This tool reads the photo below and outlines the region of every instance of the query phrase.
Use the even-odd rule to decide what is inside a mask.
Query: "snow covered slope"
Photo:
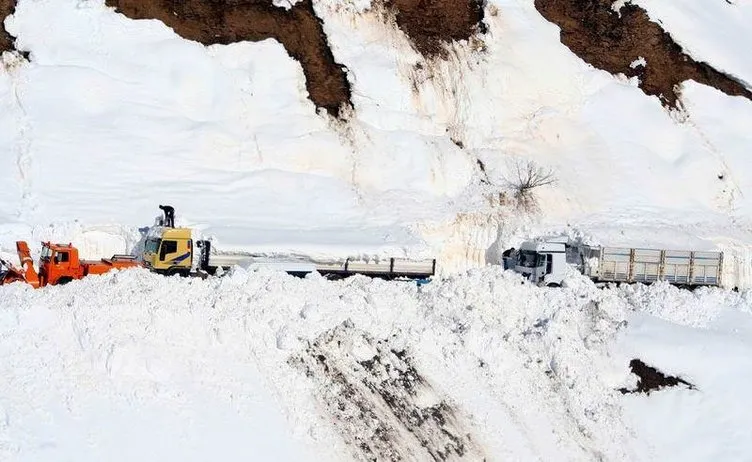
[[[346,65],[354,109],[345,123],[317,110],[307,97],[302,67],[274,40],[208,46],[185,40],[157,20],[130,20],[97,0],[21,0],[5,24],[19,49],[30,53],[30,63],[6,53],[0,76],[0,182],[0,251],[10,252],[16,238],[73,240],[87,256],[131,250],[139,238],[137,228],[152,224],[158,202],[174,204],[181,222],[204,229],[229,248],[326,255],[380,254],[437,255],[445,271],[492,262],[499,249],[541,232],[564,232],[613,245],[721,248],[733,251],[743,269],[748,267],[751,170],[748,157],[752,103],[688,81],[682,94],[683,112],[668,112],[657,98],[645,96],[633,82],[590,67],[559,42],[559,29],[544,19],[529,0],[490,0],[485,7],[486,34],[450,46],[446,57],[425,58],[414,50],[407,36],[369,2],[317,1],[313,3],[337,62]],[[720,5],[711,13],[696,17],[642,1],[688,51],[747,82],[749,60],[744,48],[727,46],[731,39],[743,44],[748,4]],[[553,170],[558,182],[537,192],[540,214],[518,221],[516,211],[498,203],[519,157]],[[717,15],[732,14],[736,19],[720,29],[711,26]]]
[[[587,281],[572,277],[563,289],[536,288],[497,268],[486,268],[423,286],[357,278],[334,283],[315,276],[302,280],[271,272],[248,273],[240,270],[224,278],[209,280],[166,278],[135,269],[36,291],[20,284],[0,288],[0,459],[5,460],[284,460],[429,460],[441,453],[465,460],[669,460],[743,460],[752,450],[746,430],[750,425],[748,384],[752,367],[752,301],[749,295],[704,289],[691,293],[663,285],[600,290]],[[618,388],[633,388],[637,379],[626,367],[634,357],[691,383],[696,388],[672,387],[645,394],[620,394]]]

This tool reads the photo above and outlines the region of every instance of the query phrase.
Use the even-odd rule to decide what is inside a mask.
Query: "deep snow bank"
[[[307,96],[305,76],[299,64],[274,40],[205,47],[182,38],[157,20],[133,21],[105,7],[103,0],[22,0],[5,23],[19,49],[30,53],[31,63],[6,54],[0,76],[0,147],[8,154],[0,157],[0,251],[11,251],[16,238],[40,240],[49,235],[107,253],[128,251],[138,238],[136,228],[150,224],[157,203],[172,203],[185,223],[201,227],[239,250],[346,255],[394,253],[436,255],[454,270],[488,263],[494,243],[504,246],[525,235],[566,230],[593,235],[606,245],[614,235],[635,245],[683,248],[696,242],[747,251],[749,240],[749,143],[752,103],[689,82],[684,85],[682,113],[668,113],[656,98],[646,97],[632,82],[589,67],[559,42],[559,30],[544,19],[530,1],[496,0],[487,2],[484,18],[486,34],[450,46],[442,57],[426,58],[414,50],[409,38],[366,1],[314,1],[335,60],[347,67],[354,109],[346,125],[317,112]],[[507,189],[515,159],[529,159],[556,172],[557,184],[539,190],[540,223],[517,224],[499,204],[499,193]],[[719,47],[687,50],[742,76],[747,56],[738,46],[723,49],[723,62],[709,59]],[[686,16],[645,2],[650,13],[660,13],[670,32],[688,22]],[[707,36],[722,40],[709,26],[700,28],[691,45]],[[111,233],[100,240],[80,235],[92,232]],[[734,7],[735,15],[748,15],[748,8]],[[684,44],[689,33],[676,34]]]
[[[425,460],[432,451],[465,448],[468,460],[481,453],[493,459],[540,460],[647,460],[681,445],[681,432],[670,431],[676,411],[700,420],[712,412],[713,427],[691,435],[715,454],[734,454],[749,447],[747,439],[736,430],[750,427],[749,416],[733,410],[748,408],[748,394],[723,395],[742,386],[743,376],[752,346],[748,333],[752,302],[749,295],[702,289],[690,294],[664,285],[600,290],[575,277],[560,291],[524,285],[517,276],[490,267],[422,286],[356,278],[333,283],[314,277],[301,280],[270,272],[248,273],[239,271],[225,278],[207,280],[164,278],[137,269],[35,291],[21,284],[0,288],[0,450],[4,460],[58,460],[72,456],[79,460],[202,460],[211,459],[340,460],[387,453]],[[669,373],[689,376],[697,391],[671,390],[646,396],[622,396],[616,389],[634,382],[626,366],[635,355]],[[631,321],[635,315],[659,325],[649,329]],[[450,435],[437,439],[435,430],[442,428]],[[692,360],[681,352],[692,346]],[[357,441],[370,441],[367,452]],[[395,409],[414,409],[405,416]]]

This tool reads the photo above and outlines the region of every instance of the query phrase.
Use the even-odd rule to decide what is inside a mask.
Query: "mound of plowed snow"
[[[438,459],[591,460],[647,460],[680,454],[688,460],[738,460],[752,449],[744,429],[750,428],[748,385],[752,368],[752,298],[749,294],[700,289],[692,293],[664,285],[599,290],[588,282],[574,277],[561,289],[535,288],[512,274],[489,267],[421,286],[357,277],[333,283],[317,276],[299,280],[280,273],[236,271],[225,278],[199,279],[162,278],[139,269],[92,277],[63,286],[34,290],[20,283],[0,288],[0,455],[3,460],[265,460]],[[633,388],[638,378],[630,374],[629,363],[633,358],[692,383],[696,389],[670,388],[643,394],[620,394],[619,387]]]
[[[682,86],[682,112],[669,112],[657,97],[647,97],[633,81],[592,68],[561,44],[558,28],[540,15],[532,1],[492,0],[485,2],[485,34],[448,46],[442,57],[424,58],[374,1],[313,1],[335,61],[346,67],[354,107],[346,122],[318,113],[307,94],[303,69],[279,42],[272,40],[206,46],[184,39],[158,20],[130,20],[99,1],[42,0],[20,2],[4,23],[18,50],[29,53],[30,62],[6,52],[0,70],[0,188],[0,252],[12,251],[15,239],[46,239],[52,236],[84,247],[131,251],[139,227],[150,225],[160,202],[175,205],[179,222],[198,227],[235,250],[338,255],[423,253],[437,255],[454,269],[494,262],[486,252],[498,239],[490,230],[505,224],[500,246],[516,245],[515,239],[547,231],[583,233],[606,245],[631,245],[644,247],[749,249],[750,183],[749,151],[752,102],[688,81]],[[695,58],[712,62],[742,81],[748,80],[749,60],[740,35],[751,18],[749,7],[721,2],[696,15],[641,0]],[[501,203],[508,202],[518,163],[529,161],[552,172],[557,181],[536,191],[541,226],[516,226]],[[497,221],[467,232],[465,216],[478,213]],[[92,232],[110,233],[105,244],[82,235]],[[720,29],[714,20],[735,17]]]

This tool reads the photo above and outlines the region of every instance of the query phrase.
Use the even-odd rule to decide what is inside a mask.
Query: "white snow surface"
[[[452,424],[471,437],[476,452],[464,460],[482,456],[492,460],[744,460],[752,448],[746,431],[752,424],[748,386],[752,369],[752,294],[702,289],[692,293],[664,285],[599,289],[575,275],[560,289],[536,288],[512,273],[490,267],[442,279],[421,287],[359,277],[335,283],[316,276],[300,280],[277,272],[237,270],[224,278],[198,279],[164,278],[140,269],[111,273],[37,291],[19,283],[0,288],[0,459],[5,460],[365,460],[366,455],[346,439],[359,436],[372,440],[366,416],[344,418],[329,406],[332,396],[342,396],[332,378],[298,369],[290,358],[317,359],[306,351],[319,336],[333,333],[337,344],[318,350],[330,353],[325,362],[358,383],[372,380],[360,365],[385,348],[406,353],[424,383],[419,394],[403,393],[409,404],[425,409],[443,401],[453,411]],[[622,395],[616,389],[633,387],[637,379],[626,366],[635,357],[692,383],[697,389],[669,388],[645,394]],[[420,444],[397,440],[393,449],[411,461],[429,458]],[[397,422],[376,394],[366,404],[387,422]]]

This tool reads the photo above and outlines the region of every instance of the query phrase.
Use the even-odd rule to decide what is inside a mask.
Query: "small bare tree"
[[[518,158],[512,163],[507,179],[508,186],[512,189],[514,199],[518,207],[528,211],[533,211],[537,209],[537,201],[533,192],[538,188],[555,183],[556,179],[552,170],[541,167],[532,160],[524,160]]]

